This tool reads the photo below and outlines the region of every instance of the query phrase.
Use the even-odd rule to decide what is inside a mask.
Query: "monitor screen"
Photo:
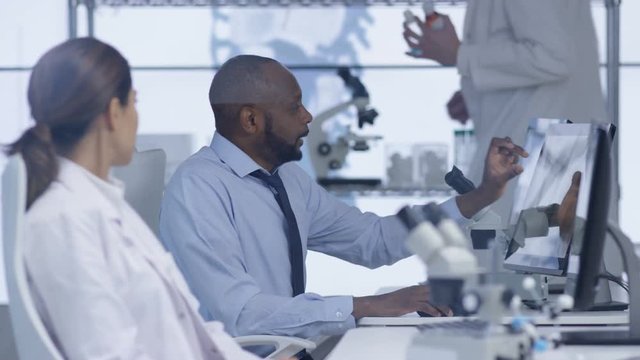
[[[564,275],[567,269],[570,245],[574,234],[574,225],[576,217],[586,219],[591,179],[597,141],[595,127],[589,124],[552,124],[548,129],[539,153],[534,155],[538,157],[529,182],[518,187],[522,210],[517,213],[504,264],[505,268],[523,272],[556,275]]]
[[[591,171],[590,192],[584,196],[588,197],[588,201],[578,201],[582,205],[589,203],[583,217],[582,212],[577,213],[571,247],[567,276],[571,278],[575,276],[575,281],[567,281],[566,292],[574,296],[574,310],[589,310],[594,304],[602,267],[605,239],[608,223],[608,213],[610,201],[611,181],[611,143],[613,135],[611,128],[600,128],[596,130],[597,143]]]
[[[525,150],[529,153],[528,157],[520,159],[520,163],[523,167],[523,172],[515,179],[516,183],[516,188],[514,192],[513,204],[509,224],[514,226],[517,221],[520,211],[524,209],[524,203],[526,199],[526,191],[521,190],[527,189],[532,180],[542,147],[543,147],[545,136],[550,126],[562,123],[567,123],[566,119],[537,118],[530,120],[527,130],[524,146]]]

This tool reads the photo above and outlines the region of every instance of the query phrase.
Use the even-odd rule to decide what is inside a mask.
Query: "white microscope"
[[[535,299],[548,297],[548,289],[540,274],[525,275],[503,269],[504,254],[514,250],[514,243],[523,246],[525,236],[531,237],[537,232],[548,230],[548,223],[541,220],[546,220],[547,216],[541,219],[540,211],[545,215],[553,209],[527,209],[522,211],[522,217],[516,226],[505,226],[500,216],[486,207],[473,217],[472,221],[468,228],[473,250],[471,250],[476,257],[480,266],[492,276],[492,281],[501,283],[512,289],[528,304],[533,303]],[[456,166],[445,176],[445,182],[459,194],[464,194],[475,189],[475,185],[468,179],[464,175]],[[525,277],[533,277],[535,284],[533,292],[526,289],[522,286]],[[518,242],[509,241],[516,236]],[[547,225],[544,230],[539,228],[543,224]],[[521,227],[527,224],[526,228]]]
[[[310,125],[310,130],[307,142],[311,161],[319,184],[324,186],[339,185],[351,185],[372,187],[380,185],[381,180],[373,178],[360,178],[354,179],[348,178],[330,177],[330,172],[344,167],[347,154],[351,151],[364,151],[369,150],[369,142],[382,139],[382,136],[372,135],[368,136],[356,134],[349,127],[346,133],[338,137],[336,141],[330,141],[330,135],[322,128],[325,122],[353,106],[357,108],[358,125],[360,129],[366,124],[372,125],[379,112],[369,106],[370,101],[368,92],[358,77],[351,74],[349,68],[341,67],[337,72],[344,82],[346,87],[352,91],[352,99],[334,106],[316,115]]]
[[[517,308],[520,303],[519,298],[502,285],[489,282],[482,278],[482,272],[475,257],[469,248],[467,238],[455,222],[444,215],[437,205],[429,204],[423,207],[405,207],[397,215],[410,231],[406,244],[428,267],[428,282],[430,286],[430,302],[436,306],[449,306],[460,302],[464,310],[470,313],[478,312],[476,318],[453,319],[420,326],[420,331],[413,340],[408,350],[408,359],[423,359],[426,352],[435,349],[444,349],[455,353],[458,359],[475,359],[484,360],[507,359],[530,359],[536,341],[534,325],[521,323],[506,326],[501,324],[503,317],[507,311]],[[465,289],[465,281],[470,285]]]

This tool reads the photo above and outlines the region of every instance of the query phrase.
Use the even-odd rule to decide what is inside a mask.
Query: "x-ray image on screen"
[[[515,269],[559,275],[565,271],[568,252],[572,237],[576,215],[582,214],[587,209],[579,209],[577,197],[588,193],[586,184],[590,184],[588,167],[593,158],[592,126],[588,124],[556,124],[549,127],[533,173],[528,184],[519,184],[517,190],[520,194],[522,210],[517,216],[512,239],[505,261],[505,267]]]
[[[541,150],[544,144],[545,136],[550,126],[562,123],[567,123],[566,119],[535,118],[530,120],[524,145],[525,150],[529,153],[528,157],[520,159],[520,163],[523,167],[524,171],[514,180],[517,184],[517,190],[526,189],[532,181],[535,171],[536,166],[540,156]],[[517,221],[520,211],[524,209],[524,203],[527,195],[525,191],[515,191],[514,198],[509,224],[514,226]]]

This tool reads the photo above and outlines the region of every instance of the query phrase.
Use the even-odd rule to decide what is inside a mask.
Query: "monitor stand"
[[[627,302],[613,301],[609,280],[605,279],[599,279],[598,291],[594,299],[594,304],[587,311],[622,311],[627,310],[629,306]],[[540,301],[529,299],[523,299],[522,302],[527,308],[534,310],[541,310],[542,306],[554,302],[548,298],[545,298]],[[556,284],[548,282],[547,286],[549,296],[558,295],[565,293],[566,284]],[[604,261],[601,265],[601,272],[607,272]],[[562,312],[570,312],[575,311],[574,309],[567,309]],[[619,261],[621,255],[618,253],[615,261]],[[566,279],[567,283],[571,280]],[[619,272],[623,272],[621,268]]]
[[[631,241],[617,226],[610,223],[608,227],[608,232],[621,250],[624,268],[629,278],[629,330],[569,332],[562,332],[562,343],[569,345],[640,345],[640,262],[635,253],[634,245]]]

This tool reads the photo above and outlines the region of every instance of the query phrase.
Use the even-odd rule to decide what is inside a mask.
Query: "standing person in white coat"
[[[28,176],[28,191],[24,256],[33,296],[39,313],[51,338],[66,359],[257,359],[243,350],[224,331],[221,323],[204,323],[197,311],[197,304],[172,258],[162,247],[151,231],[125,201],[122,185],[108,175],[111,166],[127,164],[131,160],[138,121],[135,105],[136,97],[127,60],[112,47],[92,38],[68,40],[48,51],[35,65],[29,83],[28,98],[35,126],[26,131],[10,148],[10,154],[20,153],[25,160]]]
[[[473,119],[478,148],[468,177],[477,182],[482,174],[483,157],[493,137],[510,137],[516,143],[523,143],[529,120],[533,118],[568,118],[575,122],[606,122],[605,108],[598,68],[599,62],[596,37],[589,0],[468,0],[464,26],[463,42],[459,41],[455,28],[447,16],[441,15],[445,26],[437,31],[421,22],[422,34],[416,34],[405,25],[403,36],[415,56],[434,60],[445,66],[456,66],[461,80],[462,93],[456,92],[447,105],[451,117],[464,124],[469,118]],[[511,206],[512,196],[505,196],[494,206],[507,221]]]

